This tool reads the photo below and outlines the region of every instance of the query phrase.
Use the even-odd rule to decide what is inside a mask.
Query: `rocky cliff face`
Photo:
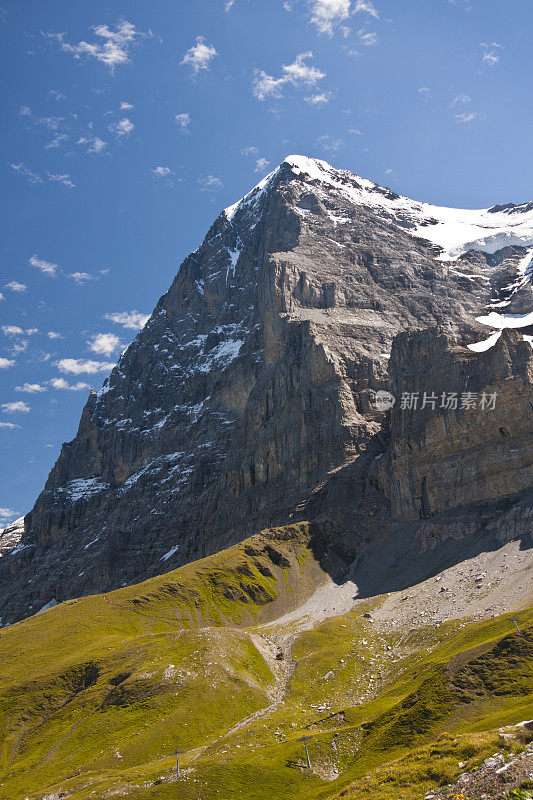
[[[185,259],[170,289],[159,301],[149,321],[124,354],[99,393],[89,396],[75,440],[64,445],[45,487],[25,521],[25,534],[15,550],[0,560],[3,621],[21,618],[49,602],[131,583],[215,551],[262,528],[308,513],[319,492],[322,515],[348,496],[352,505],[349,535],[366,523],[369,492],[378,492],[386,519],[423,519],[470,498],[484,502],[531,486],[531,462],[523,451],[531,418],[524,387],[531,387],[530,344],[515,336],[497,365],[491,352],[450,354],[433,332],[412,338],[408,331],[433,328],[464,344],[486,339],[488,323],[500,325],[503,310],[525,317],[530,310],[533,210],[526,206],[496,207],[483,212],[456,212],[410,201],[366,180],[311,159],[291,156],[253,191],[218,217],[201,246]],[[387,438],[389,414],[375,407],[377,390],[403,391],[402,370],[407,370],[405,389],[444,391],[456,383],[460,391],[487,389],[509,377],[506,400],[493,415],[406,417],[397,405],[392,416],[392,439],[379,471],[373,463]],[[467,466],[481,439],[491,468],[472,470]],[[334,479],[347,469],[352,476],[339,495]],[[485,325],[475,319],[483,313],[493,316]],[[511,444],[519,451],[510,463]],[[494,427],[507,431],[491,438]]]

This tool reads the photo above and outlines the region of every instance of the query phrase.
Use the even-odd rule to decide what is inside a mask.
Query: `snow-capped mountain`
[[[263,528],[305,515],[331,514],[334,546],[342,554],[391,524],[391,497],[384,485],[394,471],[374,477],[373,461],[388,447],[388,415],[374,405],[375,392],[390,388],[389,360],[394,337],[433,327],[449,335],[441,350],[461,341],[465,359],[487,359],[485,368],[471,368],[481,389],[485,374],[498,382],[502,373],[490,366],[502,328],[521,327],[514,341],[521,358],[507,357],[510,377],[529,375],[522,362],[530,357],[531,283],[533,248],[533,204],[500,206],[478,211],[446,209],[412,201],[372,182],[308,157],[290,156],[246,196],[219,215],[200,247],[184,260],[173,283],[100,390],[89,397],[75,440],[65,445],[35,506],[25,519],[25,533],[14,551],[0,562],[3,619],[18,619],[51,601],[128,584],[208,554]],[[410,509],[408,516],[440,513],[439,500],[420,511],[419,488],[404,487],[414,498],[394,507]],[[488,493],[471,491],[472,503],[509,494],[508,481],[488,482]],[[380,513],[367,515],[372,480]],[[349,481],[339,489],[335,476],[349,468]],[[394,357],[396,377],[411,366]],[[519,424],[513,442],[523,436]]]

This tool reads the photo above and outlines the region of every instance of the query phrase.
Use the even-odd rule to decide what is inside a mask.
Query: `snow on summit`
[[[439,260],[454,260],[469,250],[481,250],[490,254],[508,245],[527,247],[533,245],[533,204],[499,206],[483,209],[459,209],[443,207],[416,201],[400,195],[372,181],[356,175],[347,170],[339,170],[324,161],[300,155],[289,155],[279,167],[268,175],[238,202],[224,210],[227,218],[230,222],[236,211],[244,206],[254,206],[283,167],[287,165],[295,175],[311,181],[321,183],[340,193],[353,204],[381,208],[391,215],[401,218],[403,225],[411,223],[409,233],[413,236],[427,240],[441,249]]]

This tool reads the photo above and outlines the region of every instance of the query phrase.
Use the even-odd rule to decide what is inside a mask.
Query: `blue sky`
[[[199,244],[219,211],[239,198],[290,152],[322,158],[421,201],[474,208],[533,199],[531,137],[533,126],[530,41],[533,19],[532,0],[275,0],[123,1],[13,0],[0,8],[3,111],[2,152],[3,164],[0,330],[0,526],[31,509],[63,442],[73,438],[89,388],[99,388],[111,366],[170,283],[182,259]]]

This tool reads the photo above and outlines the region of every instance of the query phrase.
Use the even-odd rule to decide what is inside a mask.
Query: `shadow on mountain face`
[[[533,493],[529,491],[524,494],[487,503],[481,506],[451,509],[429,518],[405,522],[391,520],[383,506],[379,519],[382,535],[376,535],[378,529],[364,524],[361,529],[361,508],[355,510],[351,519],[351,532],[346,530],[340,535],[338,523],[331,525],[327,514],[313,525],[317,533],[311,540],[311,550],[324,569],[338,585],[350,580],[357,584],[359,599],[402,590],[418,584],[447,569],[485,553],[497,552],[507,542],[513,540],[519,541],[521,551],[533,549]],[[335,479],[339,483],[348,484],[352,476],[349,469],[339,471]],[[344,485],[341,494],[347,494]],[[428,529],[434,534],[428,538]]]
[[[428,579],[451,567],[474,558],[482,553],[494,552],[503,547],[503,543],[491,535],[489,539],[482,532],[459,540],[447,539],[431,549],[424,549],[411,525],[392,532],[386,539],[372,543],[352,567],[347,578],[355,582],[358,588],[358,599],[368,598],[389,592],[404,590]],[[533,546],[533,536],[530,532],[518,538],[521,550],[530,550]]]

